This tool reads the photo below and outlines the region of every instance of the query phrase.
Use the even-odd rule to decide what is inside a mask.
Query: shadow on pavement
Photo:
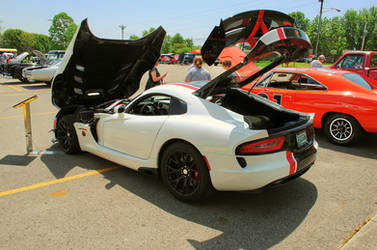
[[[36,157],[37,156],[21,155],[7,155],[1,159],[0,160],[0,164],[3,165],[7,165],[22,166],[26,166],[30,164]]]
[[[121,168],[114,171],[106,172],[101,174],[110,182],[103,187],[109,189],[117,185],[165,211],[170,214],[195,223],[220,231],[218,236],[203,242],[199,242],[193,239],[186,239],[194,248],[203,249],[267,249],[279,243],[292,233],[303,221],[317,200],[318,193],[316,187],[310,182],[302,178],[297,179],[282,186],[257,193],[218,192],[212,197],[204,202],[195,204],[184,203],[177,200],[169,193],[163,184],[158,178],[138,175],[135,171],[125,168]],[[56,178],[63,178],[73,167],[79,167],[90,170],[95,166],[102,168],[114,166],[115,164],[87,153],[72,156],[60,153],[55,154],[46,154],[41,156],[42,161]],[[49,150],[60,150],[59,145],[54,145]]]
[[[359,141],[351,145],[347,146],[340,146],[330,143],[323,132],[319,129],[315,129],[316,137],[320,147],[332,150],[357,156],[369,158],[373,159],[377,159],[377,134],[366,134],[361,137]]]
[[[49,85],[48,87],[47,84],[43,83],[30,83],[30,85],[24,86],[20,86],[24,89],[29,90],[35,90],[46,89],[50,89]]]

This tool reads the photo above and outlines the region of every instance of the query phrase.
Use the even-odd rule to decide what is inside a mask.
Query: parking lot
[[[315,166],[301,177],[283,186],[261,192],[248,193],[218,192],[211,199],[199,204],[182,203],[171,196],[161,182],[154,177],[139,175],[133,171],[87,153],[66,156],[58,145],[50,142],[53,117],[57,110],[50,102],[50,89],[43,83],[22,83],[17,80],[0,78],[0,214],[0,249],[81,249],[280,249],[336,249],[365,221],[377,214],[377,135],[366,135],[358,144],[347,147],[336,146],[329,143],[320,130],[316,131],[320,147]],[[26,155],[23,109],[13,109],[12,105],[36,94],[39,98],[31,103],[33,143],[34,154]],[[160,73],[167,72],[166,82],[182,81],[189,66],[171,65],[159,65]],[[213,77],[223,71],[220,66],[210,70]]]

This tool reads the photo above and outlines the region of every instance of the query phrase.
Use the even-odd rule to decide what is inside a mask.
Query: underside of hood
[[[216,94],[223,93],[228,89],[234,87],[242,87],[282,63],[292,61],[306,54],[312,46],[308,37],[305,32],[295,27],[293,20],[288,16],[282,13],[274,11],[249,11],[235,16],[224,21],[221,21],[220,26],[216,26],[207,40],[202,51],[202,55],[205,59],[207,63],[211,64],[213,58],[217,58],[217,53],[221,53],[224,47],[233,45],[241,41],[248,42],[252,47],[251,51],[245,57],[243,61],[218,76],[196,91],[195,95],[204,98]],[[213,31],[218,32],[215,36]],[[267,20],[269,25],[266,24]]]
[[[62,63],[54,77],[52,85],[52,100],[55,105],[61,108],[66,106],[79,105],[92,106],[97,105],[106,101],[118,98],[127,98],[136,92],[139,88],[141,79],[144,73],[153,67],[160,55],[160,51],[166,32],[161,26],[145,37],[137,40],[118,40],[102,39],[97,37],[92,34],[85,19],[81,24],[68,47]]]
[[[214,28],[207,39],[202,48],[201,52],[203,59],[208,65],[212,65],[225,47],[236,45],[237,43],[246,42],[252,47],[254,47],[258,40],[266,33],[279,27],[295,27],[294,19],[283,13],[272,10],[253,10],[238,14],[224,20],[221,20],[219,25]]]

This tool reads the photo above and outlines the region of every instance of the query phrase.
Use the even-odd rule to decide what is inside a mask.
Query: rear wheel
[[[360,138],[361,134],[361,130],[360,126],[356,120],[352,117],[348,115],[342,114],[333,114],[328,117],[325,122],[324,131],[330,142],[335,144],[342,145],[348,145],[355,142]]]
[[[198,201],[204,199],[214,191],[210,179],[209,172],[202,155],[193,147],[185,143],[178,142],[171,145],[167,148],[162,157],[161,164],[161,173],[164,184],[165,184],[170,192],[178,199],[184,201]]]
[[[63,147],[64,152],[70,154],[75,154],[81,152],[81,150],[78,141],[75,129],[73,125],[74,120],[74,116],[72,115],[65,115],[59,119],[56,128],[56,136],[58,141]]]

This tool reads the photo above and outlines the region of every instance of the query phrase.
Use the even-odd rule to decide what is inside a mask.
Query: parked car
[[[296,59],[312,47],[304,31],[286,25],[295,25],[292,18],[280,12],[263,10],[245,12],[222,21],[220,25],[215,27],[223,36],[216,40],[210,35],[202,49],[202,57],[211,66],[226,45],[231,45],[252,36],[250,27],[258,28],[261,23],[258,17],[269,25],[263,36],[253,36],[251,42],[254,46],[243,62],[208,82],[194,82],[190,84],[172,83],[151,88],[134,98],[130,97],[139,89],[140,77],[157,62],[166,31],[161,26],[142,39],[130,43],[93,37],[84,19],[67,50],[67,55],[55,75],[52,85],[52,101],[59,109],[55,119],[55,136],[67,154],[86,151],[140,172],[160,176],[170,192],[177,198],[186,201],[194,201],[203,199],[214,190],[228,190],[239,191],[259,189],[284,183],[305,173],[314,163],[318,146],[315,140],[311,117],[306,114],[286,109],[257,95],[251,95],[232,85],[230,78],[235,70],[247,67],[253,60],[268,58],[272,62],[266,67],[250,73],[236,86],[242,86],[264,72],[286,60]],[[233,34],[235,30],[239,32],[237,37],[225,34]]]
[[[360,139],[362,132],[377,133],[377,87],[369,82],[361,76],[352,72],[328,69],[298,68],[279,68],[271,71],[254,84],[247,85],[243,89],[252,93],[260,95],[287,108],[309,113],[314,113],[314,117],[313,124],[315,128],[322,128],[330,142],[341,145],[346,145],[350,144],[356,140]]]
[[[377,80],[377,51],[348,51],[334,63],[331,67],[333,69],[345,70],[353,72],[372,79]]]
[[[193,62],[193,60],[196,55],[194,54],[189,53],[185,53],[182,61],[182,64],[192,64]]]
[[[170,55],[161,55],[160,59],[160,63],[165,64],[177,64],[178,61],[174,56]]]
[[[28,79],[26,80],[30,82],[33,81],[40,82],[44,82],[49,86],[51,86],[51,82],[55,73],[60,65],[62,61],[62,59],[59,59],[52,61],[45,65],[33,66],[23,68],[22,73],[23,78]]]

